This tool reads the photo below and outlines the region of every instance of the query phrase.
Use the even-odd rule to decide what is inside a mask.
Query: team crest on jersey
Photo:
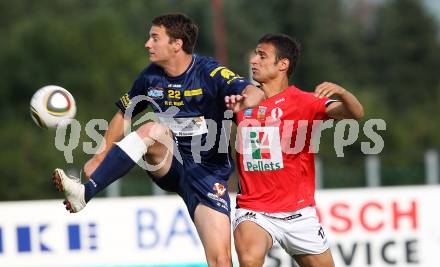
[[[282,117],[283,113],[282,109],[278,107],[274,108],[271,112],[271,117],[275,119],[280,119]]]
[[[157,87],[149,87],[147,90],[147,96],[151,98],[152,99],[162,99],[164,96],[164,92],[163,88]]]
[[[226,191],[226,188],[220,183],[215,183],[213,187],[213,189],[215,193],[216,196],[220,197],[224,195]]]
[[[267,107],[261,106],[259,106],[257,114],[257,119],[263,119],[265,118],[265,114],[266,114]]]
[[[249,109],[246,109],[244,113],[244,117],[251,117],[252,115],[252,113],[253,109],[251,108],[247,108]]]

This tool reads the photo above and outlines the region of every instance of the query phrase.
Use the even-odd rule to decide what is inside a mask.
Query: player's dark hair
[[[197,38],[198,32],[198,28],[189,17],[182,13],[169,13],[154,18],[151,23],[155,26],[161,26],[165,27],[167,35],[170,37],[171,41],[174,41],[178,39],[181,39],[183,43],[182,49],[188,54],[192,54],[194,49]]]
[[[285,58],[289,60],[289,67],[287,72],[288,78],[292,74],[299,61],[300,55],[300,44],[294,39],[287,35],[283,34],[267,34],[260,38],[258,43],[260,44],[264,43],[271,44],[275,47],[276,53],[276,64],[280,60]]]

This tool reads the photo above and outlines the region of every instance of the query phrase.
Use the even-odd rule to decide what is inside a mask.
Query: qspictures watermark
[[[354,144],[358,140],[361,131],[368,140],[361,142],[361,152],[367,155],[379,154],[384,149],[384,141],[379,132],[386,131],[386,122],[382,119],[369,119],[361,125],[357,120],[347,119],[336,121],[332,119],[326,120],[286,120],[282,121],[267,117],[271,120],[244,119],[237,126],[237,135],[234,147],[236,152],[243,154],[249,153],[259,148],[270,147],[278,144],[282,152],[288,154],[295,154],[306,150],[311,153],[318,153],[323,130],[334,128],[333,135],[334,142],[333,146],[337,157],[344,157],[344,148]],[[228,110],[224,112],[222,120],[218,123],[214,120],[200,117],[178,118],[179,108],[172,106],[163,112],[157,103],[147,96],[138,96],[132,99],[132,103],[124,114],[124,136],[128,135],[134,127],[141,125],[149,121],[163,125],[171,129],[177,140],[181,136],[192,136],[191,151],[195,163],[201,163],[201,153],[212,150],[216,146],[217,153],[229,153],[230,147],[232,121],[233,113]],[[78,149],[82,128],[80,122],[74,119],[67,124],[57,127],[55,141],[55,147],[62,152],[67,163],[73,163],[73,150]],[[82,142],[82,149],[85,154],[93,155],[102,152],[107,145],[104,138],[98,131],[104,131],[108,129],[108,122],[103,119],[92,119],[86,123],[84,130],[86,134],[92,141]],[[156,108],[156,112],[147,112],[133,123],[131,119],[135,106],[142,101],[148,101]],[[154,166],[146,165],[145,161],[138,166],[151,170]],[[174,155],[181,162],[179,150],[174,149]],[[278,135],[270,134],[273,129],[278,129]],[[250,136],[243,136],[242,129],[253,130],[244,132]],[[271,131],[266,130],[271,127]]]

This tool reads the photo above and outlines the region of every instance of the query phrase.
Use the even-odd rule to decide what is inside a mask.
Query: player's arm
[[[91,175],[103,160],[115,142],[120,141],[124,137],[125,127],[131,126],[131,122],[124,123],[126,110],[130,108],[132,104],[132,99],[137,96],[143,94],[146,82],[145,81],[146,74],[148,76],[149,67],[148,67],[140,73],[136,79],[130,91],[122,96],[116,103],[119,110],[113,117],[109,124],[108,128],[104,135],[104,139],[101,145],[101,148],[98,153],[93,156],[90,160],[86,162],[83,169],[86,176],[90,177]],[[130,119],[138,114],[147,108],[148,104],[146,101],[139,102],[133,107]]]
[[[226,107],[234,112],[237,112],[241,110],[254,107],[258,105],[265,97],[263,90],[253,85],[247,85],[244,89],[240,95],[233,95],[227,96],[225,97],[225,101]]]
[[[113,117],[109,124],[109,126],[107,130],[104,135],[104,139],[103,146],[100,152],[94,156],[102,160],[108,152],[113,144],[114,143],[120,141],[124,135],[124,131],[126,126],[130,125],[128,123],[124,125],[124,114],[120,111],[118,111]]]
[[[224,99],[226,107],[235,112],[258,105],[264,98],[264,92],[260,89],[253,85],[247,80],[231,71],[227,68],[219,64],[216,61],[212,60],[207,62],[205,65],[207,71],[207,75],[209,75],[214,83],[216,88],[220,89],[220,94]]]
[[[335,119],[354,119],[358,120],[362,118],[364,114],[363,108],[361,104],[355,96],[342,87],[333,83],[328,82],[324,82],[317,86],[315,90],[315,96],[321,98],[325,97],[328,98],[332,96],[337,96],[340,101],[334,102],[327,106],[325,113],[326,113],[328,117]]]

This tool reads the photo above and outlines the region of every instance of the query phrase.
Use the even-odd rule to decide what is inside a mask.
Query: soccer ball
[[[30,110],[31,116],[35,123],[42,128],[53,128],[62,125],[68,124],[71,119],[73,119],[76,113],[76,104],[72,95],[65,89],[61,87],[53,85],[48,85],[37,90],[33,96],[30,103]]]

